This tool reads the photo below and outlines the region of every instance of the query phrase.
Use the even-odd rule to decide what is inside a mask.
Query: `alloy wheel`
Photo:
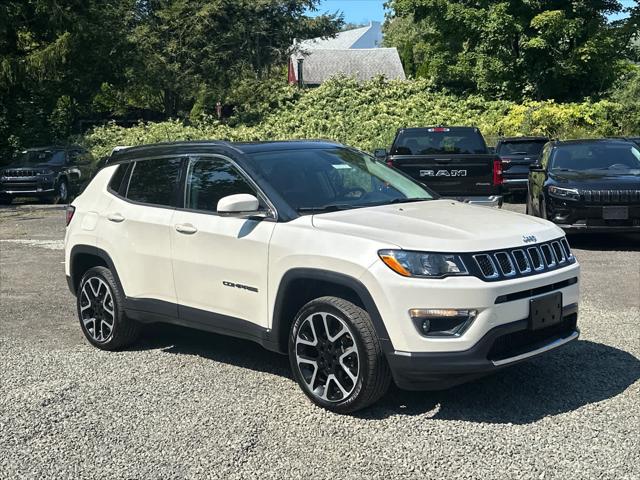
[[[310,315],[301,323],[296,335],[295,344],[296,363],[305,386],[314,397],[327,402],[341,402],[348,398],[355,389],[360,371],[360,361],[358,349],[352,332],[346,322],[331,313],[325,312],[317,312]]]
[[[68,193],[66,182],[62,181],[61,181],[58,188],[58,193],[59,201],[61,202],[65,202],[67,201]]]
[[[115,311],[112,292],[106,282],[98,277],[91,277],[82,285],[80,307],[80,315],[82,323],[86,331],[94,341],[101,343],[106,342],[112,337],[115,320]]]

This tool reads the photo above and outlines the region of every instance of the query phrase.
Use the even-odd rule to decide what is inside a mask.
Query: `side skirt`
[[[142,299],[126,298],[124,308],[125,312],[129,318],[144,323],[167,323],[248,340],[255,342],[267,349],[273,351],[278,351],[277,344],[273,339],[270,330],[245,320],[199,309],[175,304],[155,299]]]

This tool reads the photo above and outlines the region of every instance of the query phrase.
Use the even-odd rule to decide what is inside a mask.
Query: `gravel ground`
[[[59,207],[21,205],[0,209],[0,478],[124,478],[147,479],[219,478],[589,478],[640,479],[640,237],[604,235],[570,238],[582,267],[581,340],[557,352],[472,383],[439,393],[404,392],[394,388],[378,405],[354,416],[336,416],[311,405],[291,378],[286,358],[239,340],[168,326],[149,327],[145,340],[134,349],[116,353],[101,352],[87,345],[77,324],[73,297],[68,292],[64,278],[62,245],[64,213]]]

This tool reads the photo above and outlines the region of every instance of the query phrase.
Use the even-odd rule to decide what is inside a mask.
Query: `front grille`
[[[487,356],[488,359],[494,361],[502,360],[513,357],[532,351],[557,338],[563,338],[568,336],[576,330],[577,324],[577,314],[574,313],[565,317],[562,322],[550,327],[534,331],[527,329],[521,330],[500,336],[494,342]]]
[[[524,251],[525,250],[513,250],[512,254],[516,262],[516,264],[520,273],[529,273],[531,270],[527,256]]]
[[[515,275],[516,273],[513,263],[509,255],[505,252],[499,252],[494,255],[497,260],[502,274],[507,277]]]
[[[549,244],[544,244],[540,246],[540,248],[542,253],[547,267],[552,267],[556,265],[555,259],[550,246]]]
[[[631,203],[640,203],[640,190],[634,189],[636,190],[624,189],[618,190],[580,190],[581,197],[586,204],[605,204],[622,203],[626,204]]]
[[[554,241],[551,245],[557,262],[561,264],[566,262],[566,258],[563,249],[558,241]]]
[[[556,240],[524,248],[507,249],[488,252],[481,252],[467,256],[463,255],[464,264],[469,266],[470,273],[486,281],[502,280],[511,278],[538,274],[574,263],[575,259],[571,252],[566,238]]]
[[[13,170],[9,169],[11,170],[6,170],[3,172],[4,176],[13,178],[26,177],[36,177],[39,171],[30,169],[29,170],[25,169],[21,169]]]
[[[564,250],[566,257],[566,258],[570,260],[573,256],[570,247],[566,238],[563,238],[561,241],[562,246]]]
[[[494,263],[489,254],[481,254],[474,257],[477,263],[483,276],[488,279],[492,278],[496,278],[499,276]]]

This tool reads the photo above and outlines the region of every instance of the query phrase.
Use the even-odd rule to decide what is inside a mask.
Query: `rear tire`
[[[93,267],[84,274],[80,282],[77,293],[77,309],[81,328],[85,336],[90,343],[99,349],[112,351],[126,347],[135,342],[139,335],[140,327],[138,323],[126,317],[123,307],[124,297],[111,271],[104,267]]]
[[[294,377],[306,395],[317,405],[334,412],[344,414],[353,412],[373,404],[385,394],[391,382],[391,374],[369,314],[364,310],[349,301],[335,297],[322,297],[309,302],[300,310],[293,323],[289,338],[289,358]]]

